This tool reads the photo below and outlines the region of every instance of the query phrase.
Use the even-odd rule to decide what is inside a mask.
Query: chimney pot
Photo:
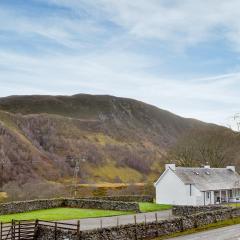
[[[170,169],[174,171],[176,170],[176,165],[174,164],[165,164],[165,170]]]
[[[210,165],[205,165],[204,168],[209,169],[211,168]]]
[[[234,173],[236,171],[235,166],[227,166],[226,168],[233,171]]]

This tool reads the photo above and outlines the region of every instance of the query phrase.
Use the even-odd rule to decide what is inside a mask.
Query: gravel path
[[[126,215],[110,217],[93,218],[81,219],[80,222],[81,226],[81,230],[89,230],[98,228],[103,227],[113,227],[118,225],[122,225],[134,223],[135,222],[134,217],[135,215],[137,223],[144,222],[146,218],[146,222],[151,222],[156,220],[156,213],[157,215],[158,220],[162,220],[169,219],[172,217],[172,211],[170,210],[165,210],[167,211],[162,211],[146,213],[140,213],[133,215]],[[78,220],[68,220],[66,221],[59,221],[62,222],[76,224]]]

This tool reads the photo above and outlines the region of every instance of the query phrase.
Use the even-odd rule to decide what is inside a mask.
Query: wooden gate
[[[13,220],[12,222],[8,223],[1,223],[0,226],[0,240],[34,240],[35,238],[37,226],[37,221],[19,221]]]

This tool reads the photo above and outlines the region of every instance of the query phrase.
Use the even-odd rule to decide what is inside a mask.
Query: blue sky
[[[31,94],[58,94],[69,95],[78,93],[107,94],[138,99],[171,111],[182,116],[195,118],[209,122],[221,124],[227,124],[235,113],[240,112],[239,102],[240,98],[240,25],[239,21],[240,11],[240,0],[234,0],[123,0],[0,0],[0,96]]]

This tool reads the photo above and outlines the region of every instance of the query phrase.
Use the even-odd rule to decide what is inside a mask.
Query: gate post
[[[20,240],[21,238],[20,234],[21,236],[21,228],[20,230],[21,226],[20,221],[18,223],[18,239]]]
[[[0,239],[2,240],[2,223],[1,221],[0,228]]]
[[[15,222],[12,218],[12,228],[11,226],[12,230],[11,239],[14,240],[15,240]]]

